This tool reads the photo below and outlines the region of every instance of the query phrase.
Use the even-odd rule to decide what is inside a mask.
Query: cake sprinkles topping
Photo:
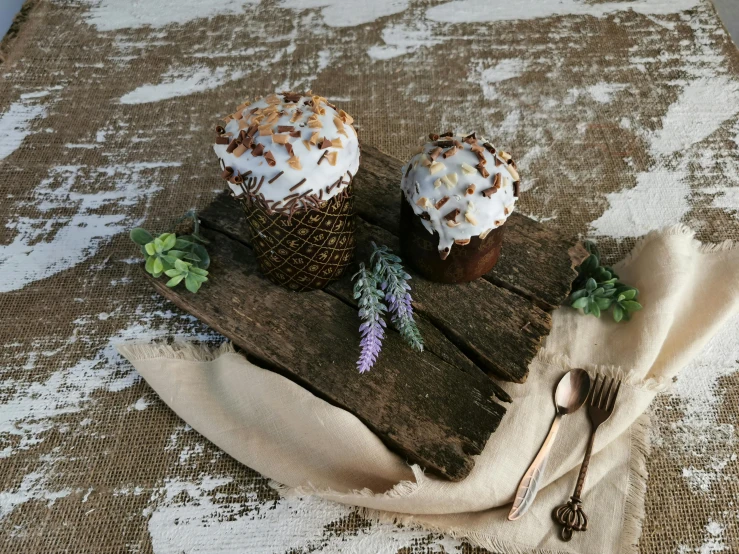
[[[458,136],[448,132],[441,134],[430,133],[430,140],[409,161],[403,169],[402,190],[408,203],[430,233],[436,232],[439,237],[438,251],[443,260],[447,257],[453,245],[466,245],[474,235],[483,239],[494,229],[503,224],[512,212],[520,189],[520,178],[513,158],[506,152],[497,149],[477,132]]]
[[[293,213],[298,210],[317,208],[324,202],[345,191],[359,165],[359,146],[356,132],[352,125],[354,119],[343,110],[338,110],[324,98],[309,92],[304,94],[292,92],[276,93],[255,101],[242,103],[234,113],[223,119],[227,124],[217,126],[214,149],[224,169],[222,176],[228,183],[233,196],[240,198],[245,195],[260,202],[271,213]],[[253,180],[243,180],[249,174]]]

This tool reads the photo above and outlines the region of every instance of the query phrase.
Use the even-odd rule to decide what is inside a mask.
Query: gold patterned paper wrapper
[[[345,189],[316,208],[299,210],[290,215],[271,212],[260,201],[253,199],[242,199],[241,203],[252,233],[252,244],[260,269],[265,277],[274,283],[294,291],[305,291],[323,288],[343,275],[353,259],[355,244],[355,221],[351,182]]]

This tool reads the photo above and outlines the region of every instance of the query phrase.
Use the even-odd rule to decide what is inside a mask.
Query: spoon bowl
[[[563,415],[570,414],[576,411],[583,405],[587,398],[591,386],[589,374],[581,369],[575,368],[564,375],[558,383],[555,393],[555,402],[557,413]]]

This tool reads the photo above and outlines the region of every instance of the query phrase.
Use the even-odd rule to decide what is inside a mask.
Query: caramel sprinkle
[[[422,208],[427,209],[430,205],[428,198],[424,197],[420,197],[416,202],[417,205]]]
[[[487,178],[489,175],[489,173],[485,168],[483,164],[478,164],[476,167],[482,176],[482,177]]]
[[[309,150],[311,149],[311,143],[307,140],[302,140],[302,142],[306,149]]]
[[[331,146],[335,148],[343,148],[343,145],[339,136],[336,138],[331,140]]]
[[[233,152],[234,156],[239,157],[247,151],[247,147],[242,143],[235,148]]]
[[[288,135],[282,134],[274,134],[276,135],[272,135],[272,139],[273,143],[281,144],[285,144],[288,143],[289,137]]]
[[[292,117],[291,116],[290,122],[293,123],[297,122],[297,121],[302,115],[302,111],[300,110],[296,110]]]
[[[310,143],[316,145],[318,144],[319,136],[319,132],[314,132],[311,136],[309,140]]]
[[[288,165],[294,169],[298,170],[302,169],[302,165],[301,165],[299,157],[298,157],[293,154],[288,160]]]
[[[326,155],[326,159],[329,161],[330,165],[335,166],[337,162],[337,160],[338,152],[334,151],[335,152],[331,152]]]
[[[352,124],[354,121],[354,119],[342,109],[339,109],[338,113],[344,123],[348,124]]]
[[[450,197],[445,196],[436,202],[435,207],[438,211],[439,210],[448,202],[449,198]]]
[[[432,160],[436,160],[439,155],[440,155],[442,151],[442,147],[436,147],[436,148],[430,151],[428,155]]]
[[[258,127],[258,131],[261,136],[268,136],[273,134],[272,128],[270,124],[266,124]]]
[[[466,194],[470,195],[474,193],[475,191],[475,184],[470,184],[466,190]]]

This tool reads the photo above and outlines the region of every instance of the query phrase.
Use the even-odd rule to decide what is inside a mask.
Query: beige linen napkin
[[[185,421],[233,457],[280,483],[284,493],[311,494],[365,508],[368,514],[440,530],[488,548],[510,552],[613,554],[636,551],[643,513],[648,443],[645,411],[652,398],[696,354],[723,323],[739,309],[739,251],[728,244],[710,247],[701,246],[686,227],[678,226],[648,235],[616,269],[624,281],[639,288],[643,309],[628,323],[615,324],[609,316],[598,320],[563,307],[553,313],[553,331],[530,368],[529,380],[523,385],[505,384],[514,401],[468,477],[456,484],[428,476],[391,452],[354,416],[319,399],[287,379],[253,365],[227,345],[214,351],[190,345],[123,345],[118,347],[159,395]],[[615,412],[598,433],[583,500],[591,524],[587,533],[576,533],[570,543],[561,542],[551,518],[552,508],[566,501],[572,492],[590,428],[584,409],[564,419],[548,465],[543,487],[530,511],[519,521],[505,520],[519,480],[540,447],[554,416],[552,392],[563,371],[580,366],[592,372],[616,375],[625,379]]]

